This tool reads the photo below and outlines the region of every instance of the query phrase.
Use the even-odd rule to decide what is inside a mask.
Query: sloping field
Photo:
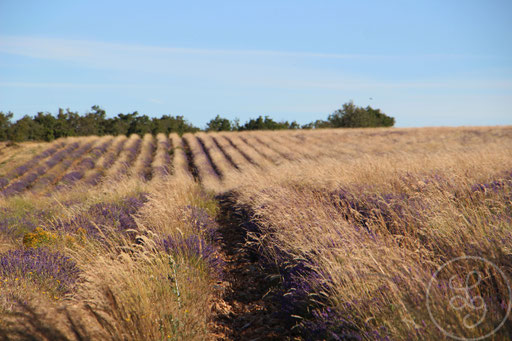
[[[512,332],[510,285],[512,276],[512,127],[476,127],[472,128],[362,129],[265,132],[174,134],[64,138],[51,143],[0,145],[0,336],[9,339],[83,340],[324,339],[437,339],[449,336],[469,339],[489,335],[496,339],[510,339]]]

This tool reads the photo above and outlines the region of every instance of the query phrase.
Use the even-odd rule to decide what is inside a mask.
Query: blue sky
[[[181,115],[200,127],[217,114],[231,119],[238,117],[242,122],[258,115],[268,115],[279,120],[297,120],[300,124],[324,118],[350,99],[360,106],[372,105],[397,118],[397,126],[484,125],[512,124],[512,1],[472,0],[416,1],[190,1],[34,1],[0,0],[0,111],[13,111],[16,118],[41,111],[56,113],[59,107],[85,112],[97,103],[110,115],[136,111],[153,116],[166,114]]]

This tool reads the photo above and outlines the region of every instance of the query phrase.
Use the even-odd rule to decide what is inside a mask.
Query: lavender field
[[[512,255],[512,127],[325,129],[275,132],[267,131],[130,136],[70,137],[47,143],[0,145],[0,337],[7,340],[385,340],[479,339],[506,340],[512,338]]]

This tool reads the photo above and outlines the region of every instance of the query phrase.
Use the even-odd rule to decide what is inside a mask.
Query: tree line
[[[99,135],[127,135],[136,134],[143,135],[147,133],[155,134],[162,133],[167,134],[175,132],[181,135],[188,132],[196,132],[202,130],[188,122],[183,116],[164,115],[160,117],[150,117],[146,115],[140,115],[137,111],[126,114],[121,113],[114,117],[107,117],[104,109],[94,105],[89,112],[82,114],[68,110],[60,109],[55,117],[50,113],[39,112],[33,117],[26,115],[15,122],[12,121],[13,113],[0,112],[0,141],[10,140],[15,141],[37,140],[50,141],[61,137]],[[207,123],[205,131],[235,131],[258,130],[308,129],[352,127],[389,127],[394,125],[395,119],[369,106],[365,108],[356,106],[352,101],[343,105],[341,109],[337,110],[325,120],[318,120],[301,126],[295,121],[291,122],[285,121],[278,122],[267,116],[261,116],[249,120],[242,125],[238,119],[230,120],[218,115]]]

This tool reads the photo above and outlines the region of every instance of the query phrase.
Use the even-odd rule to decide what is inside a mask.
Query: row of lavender
[[[38,159],[35,163],[29,162],[31,168],[27,168],[27,172],[22,176],[15,181],[6,186],[0,193],[5,196],[11,196],[19,193],[25,190],[34,183],[36,179],[48,172],[52,168],[60,162],[76,149],[80,146],[78,142],[73,142],[66,145],[57,152],[52,155],[51,157],[44,161],[42,165],[38,165]],[[32,170],[34,166],[37,169]]]
[[[116,234],[127,235],[127,230],[138,228],[133,217],[147,200],[146,194],[142,193],[131,197],[127,197],[118,202],[103,202],[91,206],[86,210],[69,218],[55,221],[46,210],[34,210],[26,211],[22,215],[6,208],[2,208],[2,218],[0,222],[0,229],[4,239],[12,239],[14,244],[16,239],[21,238],[23,242],[21,248],[10,250],[0,254],[0,277],[7,291],[13,293],[3,298],[13,305],[23,297],[16,297],[16,290],[19,286],[34,285],[41,292],[49,293],[51,299],[58,299],[63,295],[73,293],[81,272],[76,262],[61,252],[59,246],[63,241],[68,247],[87,239],[105,243],[107,238],[116,238]],[[62,203],[68,208],[79,203],[71,202]]]
[[[161,134],[157,138],[159,143],[155,146],[152,135],[146,135],[143,140],[134,135],[129,140],[124,137],[98,139],[81,144],[80,142],[58,142],[23,165],[17,168],[11,173],[0,179],[0,194],[7,197],[15,195],[29,189],[38,190],[49,190],[51,185],[56,185],[56,190],[70,187],[83,180],[86,185],[97,185],[103,177],[110,175],[116,179],[130,172],[144,181],[150,180],[154,174],[161,179],[170,173],[170,156],[171,146],[167,137]]]
[[[0,190],[4,187],[9,184],[9,182],[23,175],[32,168],[36,166],[41,161],[56,153],[65,143],[64,141],[58,141],[53,144],[48,148],[36,156],[26,163],[18,167],[8,174],[0,178]]]
[[[73,170],[67,173],[59,180],[60,184],[55,188],[58,190],[66,187],[70,187],[74,185],[77,181],[81,180],[85,176],[86,172],[93,169],[96,165],[97,160],[105,153],[112,144],[114,140],[111,137],[104,142],[99,145],[93,147],[86,157],[80,160],[79,162]]]
[[[326,205],[331,218],[338,222],[325,228],[320,247],[313,249],[309,246],[292,248],[293,241],[278,242],[276,238],[286,226],[275,226],[261,212],[274,210],[271,203],[259,208],[240,203],[240,208],[253,218],[243,227],[256,237],[259,247],[254,250],[261,254],[262,263],[270,272],[278,271],[282,285],[281,308],[297,331],[308,339],[377,339],[387,340],[394,335],[389,325],[379,325],[380,319],[364,320],[362,311],[368,310],[373,314],[378,311],[389,316],[397,314],[399,305],[404,305],[415,320],[414,327],[405,331],[408,339],[424,339],[441,334],[431,323],[425,308],[426,287],[436,270],[435,262],[444,263],[461,256],[482,257],[499,267],[507,277],[511,276],[512,263],[507,252],[512,244],[511,222],[512,172],[500,173],[497,180],[463,187],[447,176],[438,174],[423,178],[411,175],[402,178],[406,191],[395,193],[381,193],[370,185],[327,191],[303,188],[303,194],[315,201],[309,205]],[[498,271],[484,264],[472,261],[471,265],[487,276],[477,283],[478,292],[485,300],[485,308],[490,317],[484,322],[497,325],[502,317],[509,323],[508,314],[511,305],[509,291]],[[462,248],[455,248],[453,240],[445,236],[428,235],[432,230],[428,217],[436,215],[440,208],[435,206],[428,194],[420,195],[421,191],[442,193],[452,200],[458,200],[457,213],[462,215],[459,238],[483,238],[477,242],[468,243]],[[431,260],[424,264],[416,264],[416,268],[400,263],[400,271],[389,272],[391,268],[378,269],[376,273],[368,271],[358,253],[358,245],[363,245],[373,251],[390,249],[390,240],[397,243],[396,248],[417,253],[421,247]],[[437,317],[445,302],[449,302],[453,277],[437,279],[436,286],[430,292],[430,299],[440,306],[430,313]],[[323,220],[315,217],[310,218],[305,211],[302,219],[293,219],[298,234],[310,224],[317,224]],[[341,283],[347,287],[368,285],[366,294],[348,299],[350,295],[340,292]],[[353,259],[355,272],[334,272],[332,267],[339,261],[339,270],[353,265],[345,264],[345,251]],[[493,230],[496,236],[488,235],[484,238],[476,234],[481,225]],[[454,266],[449,270],[463,272],[457,279],[464,278],[464,265]],[[498,335],[511,335],[510,327],[503,327]],[[481,210],[474,216],[468,209],[476,206]],[[367,265],[371,269],[379,261],[374,259]],[[475,311],[470,311],[467,316],[474,319]],[[388,302],[395,294],[400,300]],[[285,206],[281,200],[277,205],[282,210]],[[361,281],[355,285],[349,284],[353,280]],[[291,197],[279,199],[289,202]],[[394,264],[391,257],[388,264]],[[418,283],[412,284],[417,277]]]
[[[197,186],[191,182],[186,200],[189,204],[181,203],[166,209],[177,216],[185,234],[175,231],[175,225],[166,223],[167,233],[156,227],[153,233],[147,234],[154,227],[148,222],[140,229],[139,221],[144,221],[144,215],[154,211],[151,205],[162,206],[162,202],[151,198],[152,194],[135,192],[116,200],[109,199],[89,206],[78,200],[61,203],[70,211],[75,212],[72,216],[55,220],[43,211],[35,209],[26,212],[20,221],[6,221],[5,234],[15,239],[21,238],[23,242],[19,247],[0,253],[0,285],[3,295],[0,299],[0,314],[25,306],[34,308],[48,301],[59,305],[64,310],[69,300],[60,300],[64,297],[82,299],[82,278],[88,278],[90,269],[84,259],[76,256],[84,249],[92,248],[116,255],[128,251],[144,250],[144,257],[155,257],[171,263],[172,268],[163,272],[151,274],[161,279],[159,286],[164,287],[161,294],[171,295],[166,300],[177,301],[178,308],[182,307],[180,319],[190,315],[186,304],[188,284],[176,275],[176,271],[188,271],[185,267],[191,267],[215,281],[222,275],[223,261],[214,245],[217,237],[217,225],[212,215],[214,203],[212,198],[199,191]],[[13,322],[10,327],[7,320],[0,324],[0,335],[4,336],[17,331],[21,325],[28,334],[30,322],[42,318],[45,322],[45,332],[59,331],[65,321],[51,322],[51,314],[44,317],[45,311],[28,317],[31,321]],[[153,325],[155,320],[150,318],[151,314],[145,311],[144,315],[129,315],[120,321],[128,326],[131,318],[148,319],[148,324]],[[13,217],[18,213],[5,209],[4,216]],[[167,326],[161,333],[165,336],[173,333]],[[137,309],[133,306],[127,306],[131,314]],[[148,240],[145,235],[157,242],[145,244]],[[142,262],[139,266],[148,266],[147,262]],[[162,194],[158,200],[168,197]],[[23,235],[18,232],[25,227]],[[152,200],[148,208],[143,208]],[[32,295],[38,298],[32,301]],[[31,222],[28,226],[23,221]],[[75,250],[68,254],[69,249]],[[31,293],[27,294],[26,287]]]

